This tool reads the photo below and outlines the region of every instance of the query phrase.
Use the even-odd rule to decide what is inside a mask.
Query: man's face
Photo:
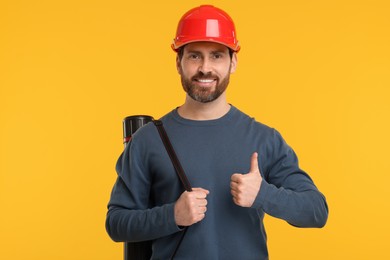
[[[216,100],[226,89],[229,83],[230,73],[235,72],[237,60],[236,54],[235,52],[231,58],[227,47],[218,43],[204,42],[188,43],[184,48],[182,58],[177,57],[177,68],[180,75],[183,88],[191,98],[199,102],[206,103]]]

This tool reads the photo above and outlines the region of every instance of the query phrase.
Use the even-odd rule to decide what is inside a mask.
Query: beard
[[[211,102],[215,100],[220,97],[222,93],[226,90],[230,80],[230,73],[224,78],[222,80],[217,76],[210,73],[206,74],[202,73],[203,72],[199,72],[191,78],[187,78],[181,75],[181,81],[183,88],[188,95],[194,100],[202,103],[206,103]],[[214,91],[208,87],[204,87],[198,86],[193,83],[195,79],[216,79],[216,85]]]

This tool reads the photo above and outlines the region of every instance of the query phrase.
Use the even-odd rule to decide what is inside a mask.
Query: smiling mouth
[[[209,87],[215,84],[213,83],[216,82],[216,79],[207,79],[195,78],[194,80],[197,84],[198,85],[204,87]]]
[[[215,81],[215,79],[195,79],[195,81],[197,81],[201,83],[211,83]]]

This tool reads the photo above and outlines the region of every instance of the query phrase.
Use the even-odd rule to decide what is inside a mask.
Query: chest
[[[229,129],[224,129],[219,131],[208,128],[190,129],[191,130],[182,129],[178,132],[171,132],[169,137],[189,181],[193,187],[201,187],[210,190],[210,192],[219,197],[230,195],[230,179],[232,174],[237,173],[245,173],[249,171],[251,154],[258,150],[258,142],[251,136]],[[153,165],[152,171],[153,179],[153,190],[159,194],[157,200],[175,200],[183,190],[178,177],[175,171],[168,155],[162,143],[161,146],[155,153],[149,165]]]

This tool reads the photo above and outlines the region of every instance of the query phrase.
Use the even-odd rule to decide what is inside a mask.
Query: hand
[[[206,198],[209,193],[209,191],[202,188],[193,188],[191,192],[186,192],[188,191],[183,192],[179,198],[176,202],[174,207],[175,219],[177,226],[189,226],[196,223],[200,221],[205,217],[205,213],[207,210],[207,202]]]
[[[258,165],[258,155],[256,152],[251,155],[251,162],[250,169],[249,173],[245,174],[236,173],[231,176],[231,183],[230,185],[234,203],[239,206],[244,207],[251,207],[253,204],[256,197],[259,192],[262,179]]]

